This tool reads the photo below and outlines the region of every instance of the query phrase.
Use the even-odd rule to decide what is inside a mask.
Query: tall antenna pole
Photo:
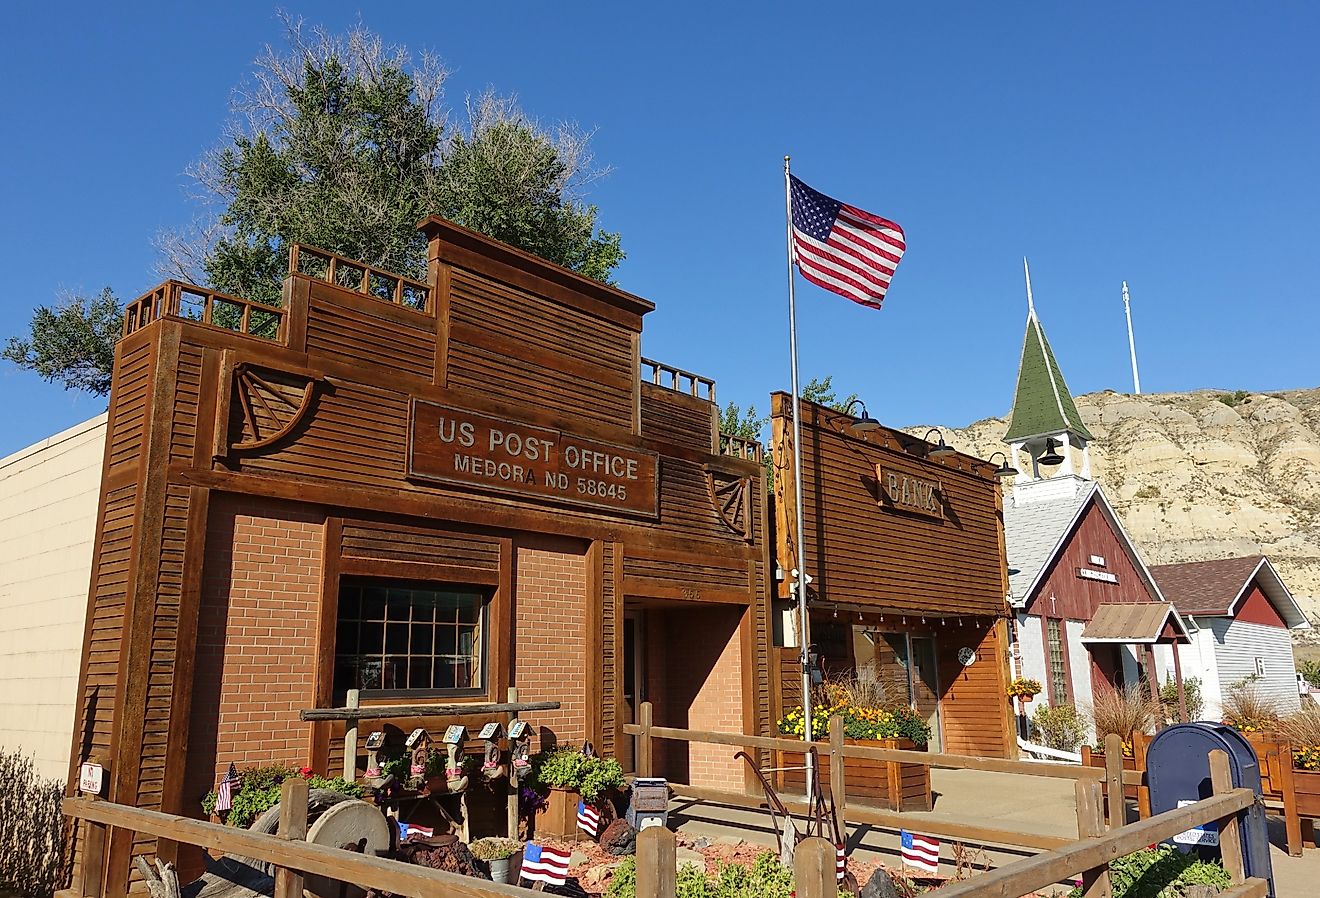
[[[1122,287],[1122,294],[1125,310],[1130,351],[1130,355],[1135,395],[1141,395],[1141,389],[1137,361],[1130,308],[1130,300],[1127,282],[1123,280]]]
[[[813,742],[811,689],[812,683],[810,656],[810,633],[805,555],[804,516],[802,498],[802,482],[800,404],[796,322],[792,205],[790,171],[790,156],[784,156],[784,174],[786,209],[788,294],[789,299],[794,478],[796,514],[796,568],[794,572],[799,622],[800,658],[802,677],[804,729],[804,742]],[[809,751],[806,755],[806,795],[813,795],[815,771],[812,765],[813,756]]]

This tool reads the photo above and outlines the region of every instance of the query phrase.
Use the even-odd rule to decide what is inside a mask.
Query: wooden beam
[[[1223,866],[1229,874],[1233,884],[1237,885],[1245,883],[1245,866],[1237,816],[1233,816],[1223,821],[1220,827],[1220,850]],[[1212,789],[1216,797],[1233,791],[1232,777],[1227,753],[1220,749],[1210,751],[1209,761]]]
[[[277,834],[280,839],[302,842],[306,839],[308,824],[308,781],[299,776],[283,781],[281,792],[280,813]],[[304,878],[298,871],[278,865],[275,870],[274,898],[303,898]]]
[[[637,835],[636,856],[636,898],[674,898],[676,891],[676,841],[674,833],[663,827],[654,826],[643,830]]]
[[[515,886],[491,883],[456,874],[305,842],[293,842],[274,836],[131,807],[79,798],[64,799],[63,810],[66,815],[140,834],[194,845],[224,854],[251,858],[298,871],[417,898],[490,898],[494,896],[525,898],[526,891]]]
[[[1111,733],[1105,736],[1105,756],[1106,782],[1108,794],[1108,809],[1109,829],[1115,829],[1126,824],[1126,808],[1123,779],[1123,742],[1119,735]]]
[[[560,709],[560,703],[556,701],[540,701],[517,703],[458,703],[423,705],[394,705],[309,709],[300,712],[300,719],[304,721],[331,721],[380,720],[392,718],[489,715],[510,712],[517,713]]]

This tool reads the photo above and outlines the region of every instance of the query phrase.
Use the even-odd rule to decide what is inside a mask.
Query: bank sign
[[[471,486],[512,494],[653,517],[657,513],[658,457],[652,452],[586,439],[561,431],[472,412],[414,398],[410,414],[408,476],[416,479]]]

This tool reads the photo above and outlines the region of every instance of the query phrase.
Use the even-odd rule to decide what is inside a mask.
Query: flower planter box
[[[912,811],[932,809],[930,769],[927,765],[902,762],[889,762],[866,759],[847,758],[845,764],[845,792],[848,800],[881,805],[893,810]],[[785,793],[805,792],[805,770],[779,770],[776,779],[776,787]],[[849,740],[845,744],[869,747],[915,751],[924,750],[909,740]],[[805,754],[801,752],[777,751],[776,768],[805,767]],[[820,758],[821,787],[829,791],[830,777],[828,759]]]
[[[1297,810],[1300,815],[1307,817],[1320,818],[1320,771],[1309,771],[1293,769],[1293,781],[1297,802]]]
[[[1082,746],[1081,750],[1083,766],[1106,769],[1106,753],[1093,751],[1089,746]],[[1124,798],[1135,800],[1140,800],[1142,787],[1135,785],[1124,785]],[[1128,771],[1144,770],[1144,765],[1139,765],[1137,758],[1124,755],[1123,768]],[[1101,782],[1103,796],[1107,801],[1108,795],[1108,785],[1106,780]]]
[[[551,787],[546,806],[537,812],[535,820],[535,832],[537,836],[549,836],[576,841],[581,832],[577,827],[577,808],[582,796],[576,791]]]

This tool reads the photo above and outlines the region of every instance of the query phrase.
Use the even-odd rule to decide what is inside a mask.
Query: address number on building
[[[502,492],[654,517],[657,508],[658,458],[655,453],[581,438],[564,432],[416,399],[411,406],[408,461],[408,476],[419,479],[473,486]]]

